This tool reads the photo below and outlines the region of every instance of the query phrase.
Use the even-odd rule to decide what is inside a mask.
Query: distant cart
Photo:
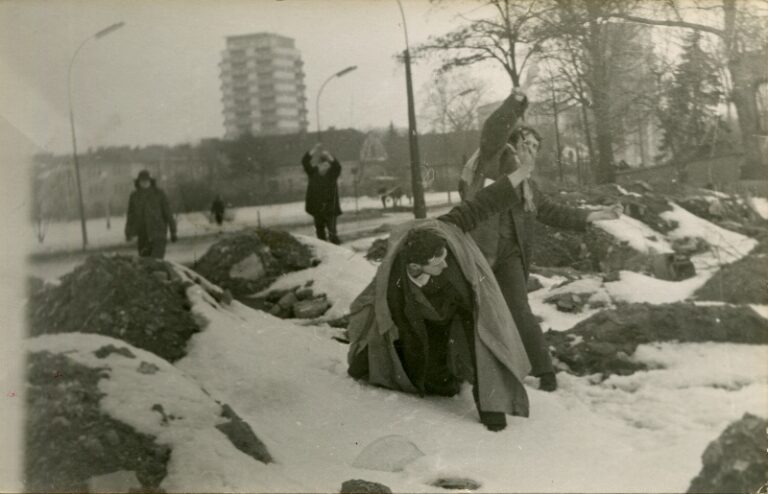
[[[377,195],[380,197],[384,209],[387,209],[387,202],[391,201],[393,208],[399,206],[403,196],[405,195],[403,186],[398,178],[391,176],[377,176],[372,178],[375,185]]]

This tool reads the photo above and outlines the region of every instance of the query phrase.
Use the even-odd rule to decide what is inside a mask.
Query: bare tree
[[[481,81],[453,70],[451,73],[440,72],[436,74],[436,78],[424,86],[423,90],[421,118],[426,120],[433,132],[442,133],[455,132],[475,129],[477,125],[476,110],[486,90],[485,84]]]
[[[616,15],[630,11],[635,3],[625,0],[603,0],[599,2],[588,0],[553,0],[554,8],[541,17],[544,33],[538,36],[547,40],[545,52],[547,57],[554,57],[559,67],[559,78],[566,94],[570,94],[570,99],[582,105],[583,122],[592,160],[593,174],[597,182],[603,183],[615,181],[614,158],[614,146],[619,139],[621,126],[616,123],[635,102],[627,95],[641,94],[642,90],[628,91],[625,74],[635,70],[632,66],[635,55],[637,31],[611,19]],[[593,118],[588,118],[587,109]],[[594,129],[594,143],[591,134]]]
[[[426,42],[416,48],[415,53],[419,55],[436,54],[441,58],[443,71],[459,67],[471,66],[481,62],[490,61],[499,64],[509,76],[514,88],[521,85],[521,76],[531,58],[540,50],[543,40],[538,37],[539,32],[536,28],[540,21],[540,16],[547,7],[545,1],[537,0],[486,0],[476,2],[481,9],[493,11],[493,15],[485,18],[473,19],[461,15],[464,24],[452,31],[440,36],[432,37]],[[437,4],[447,0],[436,0]]]

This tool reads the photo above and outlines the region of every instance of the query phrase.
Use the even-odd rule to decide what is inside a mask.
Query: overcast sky
[[[305,63],[309,118],[314,130],[314,103],[318,87],[327,76],[349,65],[357,65],[359,70],[330,83],[323,93],[321,112],[323,126],[366,128],[407,124],[404,71],[393,55],[405,47],[400,16],[396,0],[225,0],[221,1],[185,0],[79,1],[61,0],[42,2],[32,0],[0,3],[0,72],[3,84],[0,93],[0,113],[39,146],[55,152],[67,152],[71,148],[67,110],[67,66],[74,51],[84,38],[117,21],[125,21],[125,27],[84,47],[74,66],[73,95],[80,147],[117,144],[139,145],[153,143],[170,144],[224,135],[218,65],[227,35],[269,31],[293,37]],[[425,0],[404,0],[412,45],[455,27],[458,13],[478,14],[476,3],[460,2],[437,8]],[[503,96],[509,89],[509,82],[501,71],[489,65],[472,74],[490,83],[489,99]],[[431,68],[422,63],[413,74],[418,92],[431,78]]]

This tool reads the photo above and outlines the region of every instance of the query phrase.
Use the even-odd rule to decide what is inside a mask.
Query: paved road
[[[29,261],[27,268],[30,275],[44,279],[53,280],[70,271],[77,265],[83,262],[88,253],[74,252],[43,256],[39,256]],[[362,237],[375,235],[374,230],[386,223],[393,224],[401,223],[412,218],[411,213],[388,213],[384,216],[343,222],[339,224],[339,234],[344,242],[349,242]],[[166,258],[179,263],[191,263],[204,254],[210,246],[220,238],[217,234],[186,238],[182,238],[175,244],[168,243]],[[310,225],[302,225],[283,228],[291,233],[314,236],[314,228]],[[105,252],[131,255],[135,254],[135,243],[127,244],[116,248],[104,249]],[[448,210],[451,206],[439,206],[429,209],[430,216],[438,215]]]

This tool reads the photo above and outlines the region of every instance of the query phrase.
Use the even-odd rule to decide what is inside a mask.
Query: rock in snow
[[[691,483],[688,492],[705,493],[715,493],[732,492],[749,493],[756,492],[768,482],[768,420],[746,413],[741,419],[729,425],[717,439],[709,444],[702,455],[703,468],[699,474]]]
[[[385,485],[379,483],[367,481],[360,479],[352,479],[343,482],[341,488],[341,494],[388,494],[392,492],[390,488]]]

